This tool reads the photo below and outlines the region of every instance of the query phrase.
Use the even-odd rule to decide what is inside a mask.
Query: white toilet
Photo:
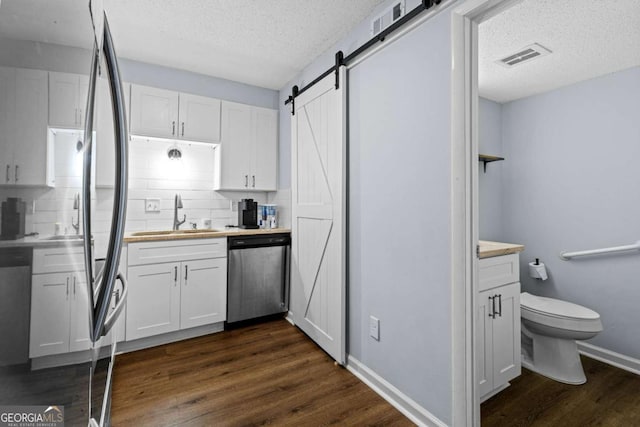
[[[602,322],[598,313],[586,307],[560,300],[536,296],[523,291],[521,298],[522,354],[522,365],[531,370],[545,376],[563,383],[578,385],[585,383],[586,379],[577,348],[576,340],[585,340],[593,337],[603,330]]]

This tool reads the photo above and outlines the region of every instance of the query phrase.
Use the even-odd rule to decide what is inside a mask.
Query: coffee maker
[[[241,199],[238,203],[238,227],[244,229],[255,229],[259,228],[257,223],[258,205],[253,199]]]
[[[25,231],[25,225],[26,203],[17,198],[8,198],[6,201],[2,202],[0,238],[2,240],[15,240],[24,237]]]

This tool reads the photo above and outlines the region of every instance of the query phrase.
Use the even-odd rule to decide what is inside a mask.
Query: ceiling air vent
[[[405,1],[401,0],[394,3],[380,15],[373,19],[371,23],[371,32],[372,36],[376,36],[385,29],[402,17],[405,13]]]
[[[535,43],[524,48],[519,51],[497,61],[497,63],[506,67],[510,68],[516,65],[521,64],[546,55],[550,54],[552,52],[550,50],[537,43]]]

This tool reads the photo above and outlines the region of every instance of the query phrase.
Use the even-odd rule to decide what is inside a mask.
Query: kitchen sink
[[[133,236],[145,236],[162,235],[166,235],[171,234],[174,232],[170,230],[161,230],[159,231],[146,231],[134,232],[130,234]]]
[[[217,232],[220,230],[210,229],[190,229],[186,230],[167,230],[149,231],[145,231],[135,232],[131,233],[131,236],[138,237],[148,236],[169,235],[194,234],[207,233],[212,233]]]
[[[172,232],[175,234],[193,234],[206,233],[210,233],[219,232],[219,230],[213,229],[188,229],[184,230],[179,230]]]
[[[84,236],[80,235],[55,235],[53,236],[48,237],[41,239],[44,240],[57,241],[78,240],[82,240]]]

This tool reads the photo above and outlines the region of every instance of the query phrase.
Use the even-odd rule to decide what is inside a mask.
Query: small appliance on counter
[[[259,228],[258,223],[258,211],[257,207],[259,205],[252,199],[241,199],[238,203],[238,227],[242,229],[255,229]]]
[[[259,205],[259,215],[258,222],[259,228],[266,229],[272,229],[277,228],[277,204],[265,204],[263,205]]]
[[[2,202],[0,239],[3,240],[15,240],[24,237],[25,233],[25,225],[26,203],[18,198],[8,198],[7,200]]]

